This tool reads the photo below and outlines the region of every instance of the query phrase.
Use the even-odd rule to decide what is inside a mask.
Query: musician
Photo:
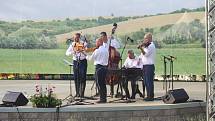
[[[103,42],[103,45],[107,48],[109,48],[109,44],[110,45],[115,48],[117,49],[120,48],[120,43],[112,36],[108,39],[106,32],[102,32],[101,31],[100,36]]]
[[[88,61],[89,60],[93,60],[94,61],[95,69],[95,74],[98,87],[98,88],[100,95],[100,100],[96,103],[106,103],[107,101],[107,95],[106,82],[105,80],[107,72],[107,68],[109,55],[108,49],[103,45],[103,42],[101,38],[99,39],[97,39],[96,42],[97,49],[93,52],[91,56],[87,56]]]
[[[108,38],[106,32],[101,32],[100,35],[100,39],[102,40],[103,44],[104,47],[108,49],[109,52],[108,69],[118,69],[118,67],[120,60],[120,54],[117,50],[117,49],[115,48],[120,47],[118,41],[116,41],[116,39],[111,40],[109,39]],[[107,79],[108,84],[110,84],[110,93],[111,97],[113,96],[114,92],[114,83],[118,77],[117,77],[113,74],[109,74],[111,75],[107,75],[106,81]],[[115,26],[112,31],[111,37],[112,39],[112,34],[113,34],[116,28]]]
[[[152,35],[151,33],[147,33],[144,37],[143,43],[137,48],[141,49],[141,55],[143,66],[143,73],[144,79],[142,80],[144,80],[143,84],[145,84],[147,92],[147,97],[143,100],[148,101],[153,101],[154,99],[154,77],[155,67],[154,65],[155,63],[156,49],[152,39]]]
[[[72,55],[73,57],[73,69],[75,85],[76,94],[75,97],[84,97],[84,94],[86,85],[86,81],[87,65],[86,54],[85,50],[87,47],[87,43],[80,40],[81,33],[76,33],[74,36],[74,43],[73,41],[67,50],[66,53],[67,56]]]
[[[135,99],[136,85],[136,81],[141,77],[136,75],[135,75],[131,75],[126,78],[126,81],[123,82],[123,86],[127,97],[132,99]],[[135,55],[133,51],[134,50],[128,50],[127,55],[127,57],[124,63],[123,67],[127,69],[128,68],[142,68],[143,64],[142,66],[142,62],[141,58],[140,58],[136,56]],[[128,88],[128,83],[129,79],[131,82],[132,96],[130,97],[130,96]]]

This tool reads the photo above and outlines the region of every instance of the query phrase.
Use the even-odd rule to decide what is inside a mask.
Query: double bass
[[[120,54],[117,50],[117,49],[112,46],[111,45],[111,41],[113,34],[114,34],[117,27],[117,25],[115,22],[113,25],[114,27],[112,28],[111,37],[109,45],[109,53],[108,68],[108,72],[106,76],[106,84],[110,85],[111,92],[110,90],[111,97],[113,97],[114,91],[114,85],[118,83],[119,83],[119,81],[121,77],[119,75],[112,73],[108,73],[112,70],[116,70],[119,69],[119,66],[118,66],[121,59]]]

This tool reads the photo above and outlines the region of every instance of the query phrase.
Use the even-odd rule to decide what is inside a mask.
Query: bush
[[[36,95],[31,96],[30,101],[31,101],[33,106],[40,108],[53,108],[57,106],[59,106],[63,103],[62,102],[61,100],[54,97],[55,96],[50,95],[46,96],[48,95],[38,95],[34,94]]]
[[[34,35],[28,35],[30,36],[20,37],[13,36],[5,37],[7,36],[1,37],[0,38],[0,46],[1,44],[0,48],[4,48],[21,49],[51,49],[59,47],[57,45],[56,38],[54,37],[47,37],[40,35],[42,36]]]
[[[42,87],[43,86],[40,86],[36,85],[36,94],[34,94],[34,95],[30,97],[30,101],[31,101],[33,106],[45,108],[49,108],[59,106],[63,103],[62,102],[60,99],[57,99],[53,92],[54,87],[55,88],[54,86],[50,87],[50,84],[47,89],[46,87],[46,91],[43,92]]]

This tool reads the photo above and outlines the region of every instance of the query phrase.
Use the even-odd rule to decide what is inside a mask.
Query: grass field
[[[69,73],[69,66],[68,66],[64,63],[63,59],[71,60],[71,57],[66,57],[65,54],[66,49],[49,49],[51,50],[37,49],[20,50],[12,49],[0,49],[0,73],[49,73],[58,74]],[[172,49],[174,48],[169,48],[167,49],[157,49],[156,64],[156,74],[159,75],[163,74],[163,62],[162,55],[172,55],[177,57],[177,60],[174,61],[174,70],[175,74],[204,74],[205,72],[205,49],[201,48],[194,48],[188,49],[178,48]],[[88,73],[94,73],[94,67],[92,63],[93,62],[88,62]],[[126,56],[126,51],[128,50],[125,50],[123,57],[123,61],[125,60]],[[134,49],[137,55],[141,52],[140,51],[136,49]]]
[[[198,19],[202,22],[204,23],[205,13],[203,12],[192,12],[190,13],[179,13],[175,14],[159,15],[141,18],[128,20],[128,21],[119,22],[118,25],[118,27],[116,33],[118,35],[123,35],[129,33],[138,31],[142,28],[152,28],[159,27],[171,24],[175,24],[183,22],[187,23],[192,21],[196,19]],[[88,28],[68,33],[62,34],[56,36],[58,42],[64,42],[69,38],[71,38],[73,34],[77,32],[81,32],[84,34],[90,34],[94,35],[99,33],[103,31],[108,32],[106,33],[111,33],[112,28],[113,28],[112,24],[107,24],[109,25],[104,25],[96,27]]]

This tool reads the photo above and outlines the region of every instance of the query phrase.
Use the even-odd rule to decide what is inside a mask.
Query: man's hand
[[[79,49],[77,50],[73,50],[77,53],[79,53],[85,51],[84,49]]]
[[[143,55],[145,55],[145,52],[143,48],[141,46],[140,49]]]
[[[81,50],[78,50],[78,52],[82,52],[86,50],[83,49],[79,49]]]

